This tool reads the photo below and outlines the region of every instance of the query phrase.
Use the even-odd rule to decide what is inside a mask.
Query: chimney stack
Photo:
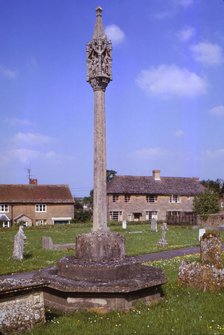
[[[30,178],[29,180],[29,184],[33,185],[37,185],[38,183],[37,179]]]
[[[154,180],[156,181],[157,180],[161,180],[160,175],[160,170],[153,170],[152,172]]]

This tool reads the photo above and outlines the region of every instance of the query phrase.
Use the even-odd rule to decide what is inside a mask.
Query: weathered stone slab
[[[78,235],[76,239],[76,255],[78,259],[97,261],[105,260],[122,259],[125,255],[124,241],[124,237],[116,233],[110,232],[103,232],[97,231],[99,232],[94,232],[86,234]]]

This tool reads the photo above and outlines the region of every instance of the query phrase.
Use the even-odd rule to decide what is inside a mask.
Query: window
[[[122,211],[110,211],[110,220],[117,221],[122,221]]]
[[[113,202],[117,202],[119,198],[119,196],[117,195],[113,195]]]
[[[9,212],[9,206],[5,204],[0,204],[0,213],[4,213]]]
[[[171,195],[170,198],[170,203],[180,203],[181,201],[180,200],[180,196],[176,195]]]
[[[150,203],[154,203],[157,202],[157,196],[155,195],[146,195],[146,201]]]
[[[130,195],[125,195],[125,202],[129,202],[130,200]]]
[[[156,211],[146,211],[146,220],[152,221],[150,220],[153,218],[155,218],[157,221],[157,216],[158,212]]]
[[[36,204],[35,209],[36,212],[46,212],[47,210],[47,206],[44,204]]]

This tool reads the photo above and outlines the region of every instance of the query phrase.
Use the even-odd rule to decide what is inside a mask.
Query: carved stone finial
[[[96,10],[96,21],[93,37],[93,39],[106,39],[106,35],[105,35],[103,26],[102,17],[102,9],[101,7],[97,7]]]
[[[104,32],[102,20],[102,8],[97,6],[96,13],[96,21],[95,28],[93,36],[93,40],[87,44],[87,82],[89,82],[92,87],[94,91],[101,90],[105,91],[108,84],[112,79],[112,42],[108,41],[106,36]]]

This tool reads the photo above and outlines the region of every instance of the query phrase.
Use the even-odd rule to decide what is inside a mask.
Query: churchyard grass
[[[12,260],[13,244],[13,240],[18,228],[0,229],[0,246],[1,250],[0,255],[0,274],[22,271],[27,271],[44,267],[53,266],[56,262],[59,259],[65,255],[73,255],[75,251],[71,250],[58,251],[52,250],[42,250],[42,236],[48,236],[52,237],[54,243],[74,243],[76,235],[88,232],[91,230],[91,223],[87,224],[80,224],[62,225],[35,227],[25,228],[24,230],[27,237],[24,250],[24,260],[20,261]],[[166,248],[158,247],[157,243],[161,236],[161,230],[158,226],[158,233],[151,233],[149,224],[141,224],[129,225],[126,231],[122,230],[121,225],[111,225],[111,230],[112,230],[125,235],[126,255],[138,255],[162,250],[178,248],[186,246],[197,245],[198,243],[198,230],[186,227],[169,227],[167,234],[168,245]]]
[[[134,309],[128,312],[115,312],[106,314],[85,312],[78,312],[71,315],[56,316],[50,310],[48,314],[48,322],[44,325],[37,326],[31,333],[27,332],[22,334],[45,335],[57,335],[61,334],[72,335],[77,335],[81,334],[90,335],[94,334],[99,335],[130,335],[134,334],[143,335],[168,335],[172,334],[179,335],[219,335],[224,334],[223,306],[224,302],[224,291],[217,293],[201,292],[178,285],[178,270],[180,263],[183,258],[192,260],[199,259],[198,255],[179,257],[173,259],[154,262],[149,264],[160,267],[165,271],[167,278],[167,282],[164,286],[164,299],[159,303],[155,305],[149,306],[140,305]]]
[[[58,251],[52,250],[42,250],[42,236],[48,236],[52,237],[54,243],[74,243],[76,235],[88,232],[91,230],[91,223],[88,224],[78,224],[64,225],[48,226],[25,228],[25,233],[27,237],[25,245],[24,260],[22,261],[16,261],[11,259],[13,248],[13,240],[18,228],[0,229],[0,245],[1,249],[0,258],[0,274],[22,271],[26,271],[54,265],[56,261],[65,255],[73,255],[75,251],[71,250]],[[125,237],[126,255],[138,255],[152,252],[156,252],[161,250],[174,249],[198,244],[198,229],[192,229],[192,227],[169,227],[167,234],[168,247],[158,247],[157,243],[161,236],[161,230],[159,225],[158,229],[158,233],[151,233],[149,224],[141,224],[129,225],[127,230],[122,230],[121,225],[111,225],[111,230],[115,231],[124,235]]]

